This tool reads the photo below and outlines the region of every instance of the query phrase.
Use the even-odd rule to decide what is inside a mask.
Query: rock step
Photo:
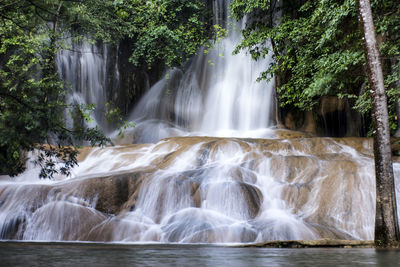
[[[248,244],[238,245],[234,247],[256,247],[277,248],[324,248],[322,247],[331,248],[371,248],[375,247],[374,245],[374,241],[370,240],[350,240],[328,239],[320,239],[316,240],[300,240],[278,241],[271,241],[259,243]]]

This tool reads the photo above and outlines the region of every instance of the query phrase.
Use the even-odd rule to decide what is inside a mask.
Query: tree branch
[[[35,110],[43,112],[46,112],[46,110],[38,107],[34,107],[28,104],[17,97],[13,95],[0,92],[0,96],[4,97],[5,98],[10,98],[22,105],[26,107],[31,110]]]
[[[1,13],[0,12],[0,17],[1,17],[12,22],[14,24],[21,29],[26,31],[30,31],[31,29],[21,25],[13,20],[13,19],[6,16]]]

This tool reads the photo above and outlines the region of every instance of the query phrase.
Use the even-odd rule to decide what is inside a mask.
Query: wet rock
[[[201,206],[201,200],[202,202],[201,196],[201,192],[199,188],[200,188],[200,182],[192,182],[190,185],[190,194],[193,201],[193,206],[198,208],[199,207]]]
[[[373,237],[374,179],[372,152],[372,139],[364,138],[307,138],[301,135],[295,135],[290,139],[281,140],[198,137],[168,138],[156,144],[124,146],[92,150],[85,158],[85,172],[92,176],[81,176],[73,179],[45,184],[0,182],[0,227],[2,236],[17,239],[24,237],[33,239],[46,238],[66,240],[119,241],[234,242],[258,240],[305,238],[349,238],[367,239]],[[73,234],[74,228],[61,224],[61,220],[75,224],[77,234]],[[107,159],[111,161],[106,172],[100,172]],[[55,226],[45,228],[48,223]]]
[[[129,173],[125,174],[121,174],[103,177],[99,177],[82,179],[70,180],[72,181],[54,187],[54,192],[58,192],[63,195],[72,195],[83,198],[95,203],[95,208],[100,211],[107,214],[116,214],[124,209],[128,208],[129,205],[134,205],[134,203],[141,185],[144,174],[142,173]],[[131,201],[127,205],[123,205],[129,200]]]
[[[315,232],[316,232],[319,238],[329,239],[342,240],[350,240],[354,239],[354,237],[344,232],[334,228],[327,226],[315,224],[309,224],[310,228]]]
[[[250,169],[252,168],[240,167],[234,167],[228,171],[228,175],[231,176],[232,180],[234,181],[243,182],[247,183],[254,184],[257,182],[257,175]]]
[[[95,226],[102,222],[106,217],[101,213],[92,208],[87,207],[66,201],[53,201],[43,206],[34,212],[27,224],[23,237],[24,240],[66,240],[70,241],[77,240],[85,240],[86,233],[87,233]]]
[[[335,96],[325,96],[320,99],[320,103],[318,111],[317,110],[318,114],[323,115],[327,113],[331,113],[337,111],[343,111],[345,108],[347,99],[341,98],[339,98]]]
[[[50,191],[52,186],[40,184],[9,184],[9,185],[0,185],[0,238],[5,239],[21,239],[25,230],[27,220],[31,215],[34,212],[46,203],[49,191]]]
[[[22,215],[17,215],[10,218],[10,217],[1,225],[0,232],[0,239],[11,240],[16,239],[20,239],[22,238],[22,234],[24,230],[26,221],[26,217]]]
[[[202,205],[203,208],[211,209],[219,212],[224,215],[239,219],[248,219],[255,218],[259,213],[263,200],[263,196],[260,190],[255,186],[247,183],[230,181],[226,182],[217,181],[215,182],[211,181],[204,184],[200,187],[202,200],[207,200],[206,205]]]
[[[284,119],[284,123],[285,127],[286,127],[290,130],[296,130],[296,126],[293,116],[291,112],[288,112],[285,118]]]
[[[258,234],[253,230],[239,224],[235,221],[214,211],[194,208],[190,208],[178,212],[166,220],[163,224],[162,229],[165,234],[166,241],[171,242],[194,243],[205,243],[228,242],[253,242]]]
[[[107,241],[105,242],[119,241],[130,242],[143,240],[146,241],[160,241],[162,232],[161,234],[160,228],[156,226],[154,222],[148,219],[138,215],[133,212],[129,212],[119,216],[110,218],[97,225],[88,232],[85,238],[85,240],[101,242]]]
[[[326,239],[319,239],[317,240],[300,240],[278,241],[272,241],[260,243],[253,244],[249,244],[237,245],[237,247],[260,247],[281,248],[339,248],[374,248],[374,241],[356,240],[348,240]]]
[[[251,229],[248,229],[244,227],[240,228],[241,227],[234,227],[231,229],[228,227],[220,227],[216,228],[208,229],[199,231],[192,235],[184,239],[180,242],[187,243],[224,243],[228,242],[233,243],[245,243],[254,242],[257,237],[257,232]]]
[[[239,185],[242,192],[242,196],[246,202],[247,204],[249,215],[250,218],[254,218],[259,214],[261,206],[263,202],[263,196],[260,190],[256,187],[247,183],[241,182],[237,184]]]
[[[313,135],[309,133],[305,132],[290,130],[282,129],[278,129],[274,131],[275,134],[277,139],[285,139],[304,138],[308,138],[313,137]],[[290,127],[287,128],[291,129]],[[292,127],[294,127],[293,125]]]
[[[317,131],[317,126],[315,120],[314,115],[311,110],[306,110],[305,113],[304,123],[302,128],[300,129],[303,131],[310,134],[315,135]]]
[[[310,156],[300,155],[291,155],[285,156],[275,155],[271,157],[270,166],[271,175],[280,182],[298,187],[305,186],[311,182],[315,178],[319,171],[319,166],[318,159],[314,157]]]

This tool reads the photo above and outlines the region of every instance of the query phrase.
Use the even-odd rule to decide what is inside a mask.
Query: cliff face
[[[354,109],[352,101],[345,98],[341,99],[336,96],[324,96],[319,99],[319,104],[311,110],[304,111],[292,106],[278,107],[279,119],[283,127],[291,130],[302,131],[318,136],[337,137],[366,137],[368,132],[371,121],[370,116],[364,116]]]

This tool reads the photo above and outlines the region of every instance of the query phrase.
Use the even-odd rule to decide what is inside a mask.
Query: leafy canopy
[[[69,174],[70,169],[77,164],[77,145],[85,141],[95,145],[104,145],[110,141],[96,128],[86,128],[84,121],[89,117],[81,106],[67,105],[65,100],[68,84],[61,80],[57,70],[55,58],[60,49],[69,49],[70,42],[89,41],[101,41],[116,44],[121,40],[127,40],[132,43],[131,63],[149,69],[158,64],[166,64],[170,66],[179,66],[186,58],[195,53],[198,47],[207,40],[208,16],[202,1],[154,0],[149,1],[129,0],[89,0],[85,1],[69,0],[3,0],[0,4],[0,173],[15,175],[24,170],[26,152],[36,151],[37,155],[36,163],[42,167],[41,177],[51,177],[56,173]],[[66,118],[71,113],[75,118],[73,126],[68,128]]]
[[[273,49],[275,62],[265,70],[260,79],[269,79],[275,74],[279,79],[277,94],[282,106],[289,105],[303,109],[310,109],[317,104],[321,96],[329,95],[348,98],[353,105],[364,113],[370,113],[370,101],[361,33],[359,27],[356,0],[319,0],[315,1],[307,0],[298,1],[286,0],[280,7],[275,0],[234,0],[231,6],[232,12],[236,18],[249,17],[246,28],[243,32],[243,40],[237,47],[236,52],[243,49],[248,50],[254,59],[264,56]],[[400,26],[400,12],[398,0],[372,0],[372,4],[377,33],[380,41],[380,50],[386,74],[385,78],[392,118],[392,128],[394,128],[394,103],[400,99],[399,76],[400,37],[398,33]],[[272,47],[265,45],[268,38],[272,43]]]
[[[179,66],[189,57],[196,53],[199,47],[207,41],[208,33],[208,25],[209,15],[203,2],[196,0],[153,0],[149,1],[131,0],[115,0],[113,3],[118,17],[127,27],[123,33],[134,41],[132,54],[130,60],[134,65],[139,66],[144,65],[150,69],[155,64],[161,63],[170,66]]]

